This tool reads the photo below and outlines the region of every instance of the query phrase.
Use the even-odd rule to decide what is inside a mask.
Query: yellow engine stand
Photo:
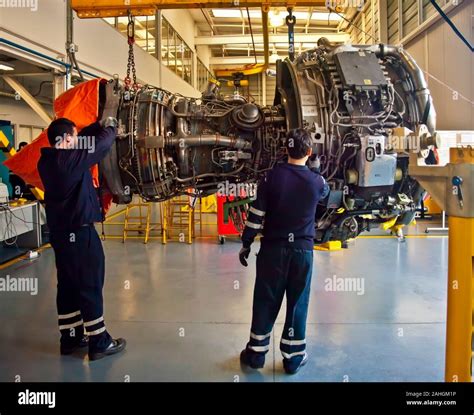
[[[314,250],[321,251],[337,251],[342,250],[342,245],[341,241],[331,241],[315,246],[314,245]]]
[[[423,187],[428,191],[435,201],[449,215],[449,240],[447,322],[446,341],[445,382],[472,382],[473,313],[474,307],[474,287],[473,278],[474,256],[474,153],[473,148],[467,148],[451,148],[450,153],[450,163],[443,167],[425,167],[419,166],[416,157],[412,156],[410,161],[409,174],[418,180]],[[452,181],[454,177],[460,177],[463,182],[461,186],[463,195],[462,204],[459,197],[459,191]]]
[[[474,297],[473,271],[474,263],[474,217],[459,217],[452,215],[448,218],[449,230],[448,286],[447,333],[445,382],[472,382],[472,348]],[[467,163],[474,164],[473,151],[465,150],[462,154],[456,149],[452,149],[450,155],[452,163]],[[463,191],[467,194],[463,197],[472,197],[468,195],[474,191],[474,178],[472,174],[469,181],[464,177]]]

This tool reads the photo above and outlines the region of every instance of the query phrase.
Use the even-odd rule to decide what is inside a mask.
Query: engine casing
[[[414,61],[404,50],[384,45],[367,46],[334,45],[321,38],[317,48],[304,52],[293,61],[277,61],[277,86],[273,105],[262,107],[238,95],[222,97],[215,83],[211,83],[200,99],[189,98],[149,85],[136,90],[125,90],[116,82],[110,82],[101,91],[102,113],[117,116],[119,120],[118,138],[111,152],[101,166],[106,183],[116,203],[129,203],[134,193],[149,201],[161,201],[183,194],[193,194],[200,197],[215,193],[222,182],[241,183],[255,183],[270,169],[286,159],[285,144],[288,131],[297,128],[305,128],[312,134],[314,155],[319,159],[321,173],[331,186],[331,193],[317,208],[316,241],[321,242],[353,238],[361,232],[390,219],[396,218],[399,225],[411,223],[424,192],[417,182],[408,176],[408,153],[422,148],[409,148],[408,136],[395,137],[401,131],[422,132],[415,141],[426,150],[435,131],[436,116],[431,97],[422,73]],[[392,146],[395,139],[403,145]]]

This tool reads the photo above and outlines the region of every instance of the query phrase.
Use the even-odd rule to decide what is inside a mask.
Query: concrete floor
[[[23,261],[0,272],[2,276],[39,278],[39,294],[1,292],[0,311],[2,330],[0,341],[0,381],[45,381],[335,381],[443,381],[444,359],[447,255],[447,237],[411,238],[401,245],[396,239],[358,239],[346,251],[316,253],[307,335],[309,362],[301,372],[291,377],[284,374],[278,344],[283,325],[283,307],[276,325],[265,368],[260,371],[241,369],[238,357],[248,338],[256,258],[252,253],[249,268],[240,267],[237,256],[241,245],[230,240],[224,245],[217,245],[214,240],[199,241],[192,245],[173,243],[164,246],[155,240],[145,245],[135,239],[124,244],[119,241],[106,241],[107,271],[105,291],[106,322],[112,335],[126,338],[129,346],[124,354],[89,364],[85,353],[61,358],[58,353],[58,335],[56,327],[54,254],[51,249],[45,250],[39,259],[31,263]],[[325,290],[325,280],[334,276],[345,278],[364,278],[366,292],[360,296],[353,292],[331,292]]]

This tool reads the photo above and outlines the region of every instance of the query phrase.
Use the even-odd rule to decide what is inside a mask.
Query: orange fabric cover
[[[76,124],[78,131],[97,120],[99,103],[99,89],[100,79],[95,79],[80,84],[60,95],[54,102],[54,110],[56,118],[67,118],[71,120]],[[28,184],[44,190],[37,168],[37,164],[40,157],[40,149],[49,145],[46,129],[30,144],[12,157],[3,162],[10,170],[23,179]],[[95,165],[91,170],[95,186],[98,187],[98,169]]]

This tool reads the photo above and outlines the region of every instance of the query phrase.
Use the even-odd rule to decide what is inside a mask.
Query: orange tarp
[[[100,79],[95,79],[83,83],[63,93],[55,100],[54,105],[55,118],[67,118],[71,120],[76,124],[78,131],[97,120],[98,116],[99,100],[99,89]],[[44,188],[37,170],[37,164],[40,157],[40,151],[42,147],[49,146],[46,129],[30,144],[12,157],[3,162],[10,170],[23,179],[26,183],[44,190]],[[97,165],[91,170],[96,188],[98,184],[98,178]]]

